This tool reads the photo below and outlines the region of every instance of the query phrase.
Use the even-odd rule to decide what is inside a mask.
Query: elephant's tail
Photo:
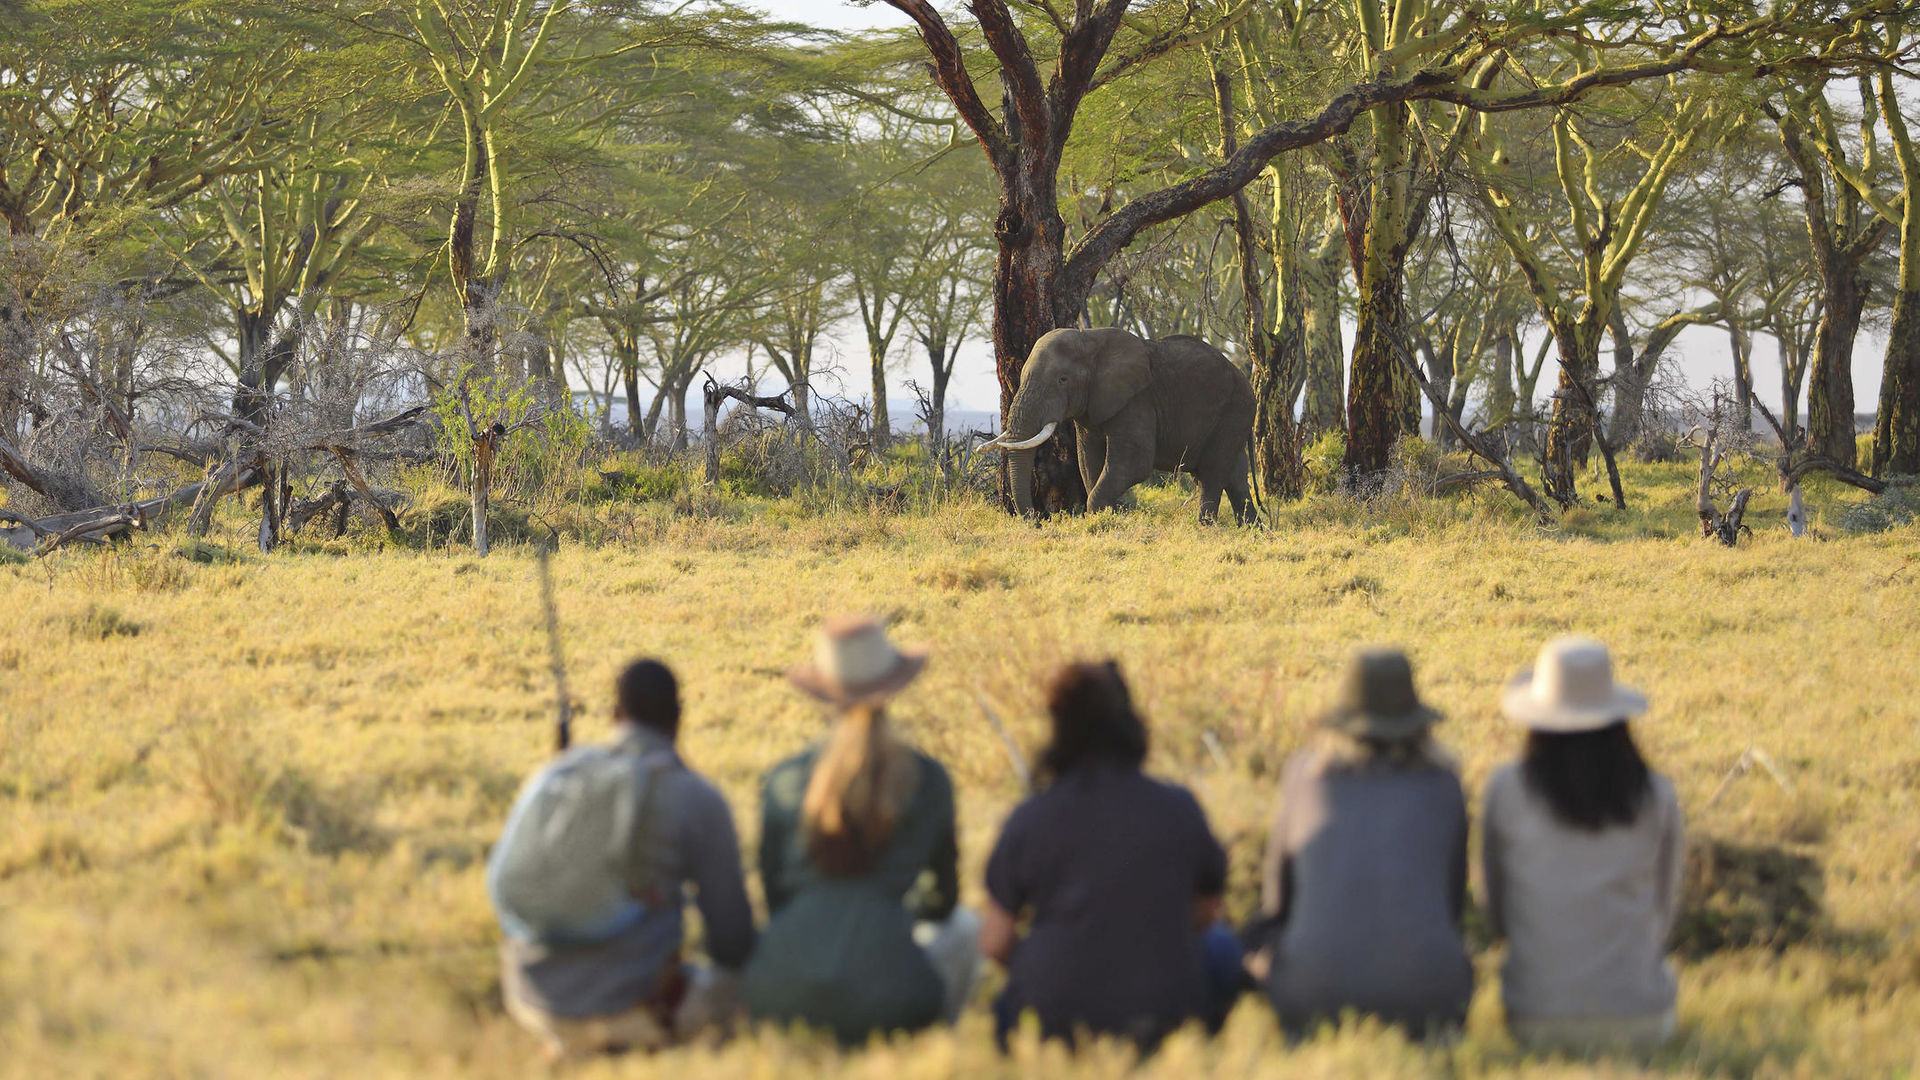
[[[1270,521],[1260,486],[1260,471],[1257,464],[1255,436],[1250,429],[1245,442],[1249,481],[1249,490],[1255,513],[1255,523],[1265,524]]]

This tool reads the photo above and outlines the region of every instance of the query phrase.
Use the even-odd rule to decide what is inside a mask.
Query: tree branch
[[[958,42],[944,20],[927,0],[885,0],[888,4],[905,14],[915,22],[932,61],[931,72],[934,80],[953,102],[961,118],[974,133],[990,157],[998,163],[1010,150],[1005,129],[980,98],[968,71]]]
[[[1474,87],[1457,68],[1425,71],[1395,81],[1383,76],[1349,86],[1312,116],[1277,123],[1252,136],[1227,160],[1202,174],[1132,200],[1089,230],[1067,260],[1062,282],[1064,295],[1084,295],[1108,262],[1144,229],[1185,215],[1248,185],[1278,154],[1320,143],[1346,132],[1361,114],[1379,105],[1426,100],[1446,102],[1482,112],[1504,112],[1569,104],[1596,90],[1673,74],[1701,65],[1701,52],[1714,43],[1758,35],[1777,26],[1779,20],[1763,19],[1732,27],[1717,26],[1694,37],[1670,57],[1612,68],[1600,66],[1565,80],[1516,92],[1497,92]]]

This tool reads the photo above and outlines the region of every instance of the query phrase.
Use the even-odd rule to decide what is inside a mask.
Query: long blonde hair
[[[908,804],[919,782],[919,767],[911,750],[896,737],[879,704],[852,707],[841,714],[814,768],[800,808],[809,855],[820,870],[834,876],[856,876],[872,869],[890,838],[895,823]]]

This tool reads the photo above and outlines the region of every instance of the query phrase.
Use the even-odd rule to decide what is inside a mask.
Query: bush
[[[1304,450],[1302,457],[1307,476],[1307,492],[1319,494],[1330,494],[1338,492],[1346,447],[1344,432],[1331,431],[1322,435]]]
[[[690,477],[682,465],[673,462],[649,463],[644,461],[622,462],[606,462],[586,484],[582,494],[590,501],[612,501],[616,500],[640,502],[673,500],[689,483]]]
[[[1889,485],[1885,490],[1858,504],[1849,507],[1840,515],[1838,523],[1841,528],[1854,533],[1877,533],[1911,525],[1920,517],[1920,492],[1908,485]]]
[[[1629,448],[1632,459],[1643,464],[1678,462],[1681,457],[1678,441],[1673,432],[1648,428],[1635,437]]]
[[[543,408],[532,383],[497,374],[479,377],[466,376],[469,403],[475,425],[499,424],[509,432],[495,450],[493,488],[496,497],[549,500],[580,488],[582,467],[593,441],[592,425],[569,406]],[[430,406],[439,423],[434,447],[450,465],[448,481],[463,487],[469,482],[474,462],[474,442],[469,438],[457,386],[436,393]]]

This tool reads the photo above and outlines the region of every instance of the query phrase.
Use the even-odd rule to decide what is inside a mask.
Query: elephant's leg
[[[1150,477],[1152,469],[1152,453],[1150,448],[1143,445],[1125,443],[1116,439],[1108,439],[1106,449],[1105,465],[1096,484],[1089,489],[1088,512],[1095,512],[1115,506],[1117,501],[1127,490]]]
[[[1253,519],[1254,510],[1251,503],[1249,484],[1249,464],[1244,449],[1235,456],[1235,460],[1223,480],[1223,486],[1233,508],[1237,524],[1245,525]]]
[[[1085,427],[1076,425],[1079,465],[1083,482],[1090,495],[1104,471],[1107,454],[1105,433],[1091,430]]]
[[[1201,489],[1199,519],[1201,524],[1210,525],[1216,523],[1219,504],[1222,493],[1222,487],[1212,479],[1197,476]]]
[[[1242,477],[1229,481],[1224,488],[1233,509],[1236,523],[1242,525],[1249,523],[1254,513],[1246,480]]]

